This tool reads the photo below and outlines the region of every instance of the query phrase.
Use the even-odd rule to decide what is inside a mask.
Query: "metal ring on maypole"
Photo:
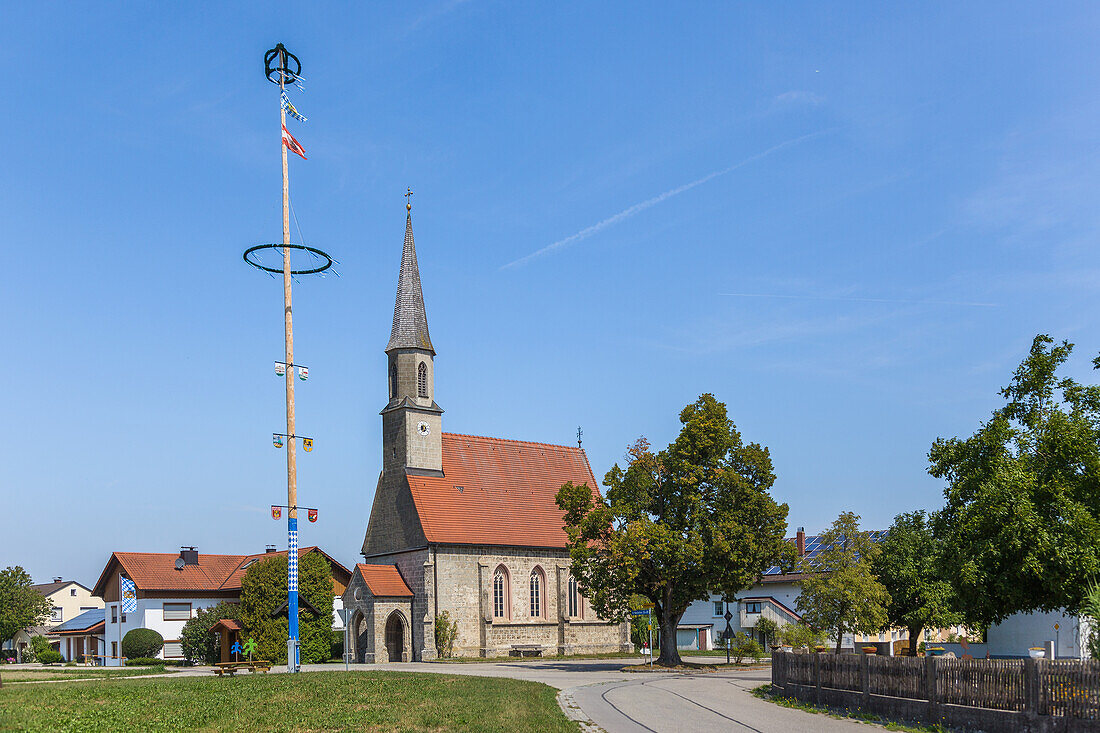
[[[269,81],[276,84],[292,84],[300,78],[301,64],[298,58],[287,50],[283,44],[279,43],[276,47],[267,51],[264,56],[265,74]],[[274,61],[278,61],[278,65],[273,65]],[[291,64],[295,66],[291,70]]]
[[[326,263],[318,267],[309,269],[290,269],[290,275],[305,275],[321,273],[329,269],[335,263],[330,255],[319,249],[299,244],[282,244],[269,243],[254,246],[246,250],[243,255],[243,259],[250,265],[264,271],[276,274],[283,274],[283,267],[275,268],[264,266],[254,258],[250,258],[251,253],[267,249],[278,250],[286,249],[297,250],[302,250],[324,258]]]

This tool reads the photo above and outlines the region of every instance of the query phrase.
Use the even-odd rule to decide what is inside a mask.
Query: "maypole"
[[[301,67],[299,60],[280,43],[265,54],[265,74],[270,81],[278,84],[280,92],[281,153],[282,171],[282,243],[256,245],[243,254],[246,262],[269,273],[282,273],[283,281],[285,362],[276,362],[276,374],[285,377],[286,410],[286,433],[272,434],[275,447],[283,447],[282,437],[287,437],[287,471],[288,591],[287,609],[288,615],[287,672],[298,672],[300,667],[298,601],[298,519],[296,457],[296,439],[301,438],[306,452],[312,450],[313,440],[296,434],[295,414],[294,371],[297,366],[299,378],[304,381],[308,376],[308,367],[294,363],[292,304],[292,282],[294,276],[323,272],[333,265],[332,258],[320,250],[290,241],[290,204],[289,197],[288,148],[305,159],[304,149],[286,128],[287,110],[298,120],[305,121],[290,102],[286,94],[286,85],[297,83],[300,77]],[[301,251],[324,258],[320,267],[293,269],[291,261],[291,251]],[[282,269],[264,266],[259,260],[261,250],[282,250]],[[272,505],[272,516],[277,519],[284,505]],[[317,509],[307,508],[309,521],[316,521]]]

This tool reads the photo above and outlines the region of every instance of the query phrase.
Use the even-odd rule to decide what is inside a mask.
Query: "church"
[[[628,624],[610,623],[596,616],[571,574],[562,514],[553,498],[566,481],[599,489],[582,448],[442,432],[443,411],[434,397],[434,348],[428,331],[409,206],[390,340],[385,349],[388,359],[388,402],[381,412],[383,437],[382,466],[361,551],[365,562],[356,565],[343,597],[349,621],[350,653],[356,662],[418,661],[436,658],[435,619],[444,612],[456,623],[455,656],[496,657],[518,653],[565,654],[631,651]]]

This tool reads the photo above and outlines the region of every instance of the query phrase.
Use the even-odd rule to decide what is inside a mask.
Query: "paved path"
[[[770,670],[736,670],[694,674],[622,671],[625,665],[637,664],[637,660],[545,660],[509,663],[396,663],[349,666],[352,671],[400,671],[513,678],[544,683],[559,690],[559,702],[570,717],[599,726],[584,725],[587,731],[602,729],[610,733],[705,733],[714,732],[797,733],[803,731],[834,733],[868,731],[868,724],[782,707],[753,697],[749,691],[770,680]],[[169,679],[182,676],[211,676],[211,667],[197,667],[145,679]],[[343,671],[343,664],[303,665],[303,671]],[[274,667],[272,673],[285,673],[285,667]],[[714,659],[698,658],[692,661],[713,663]]]

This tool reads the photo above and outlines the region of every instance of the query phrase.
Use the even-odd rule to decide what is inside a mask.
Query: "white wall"
[[[703,633],[710,633],[708,648],[716,648],[721,645],[718,639],[725,629],[725,603],[722,607],[722,614],[714,615],[713,602],[722,600],[721,596],[715,595],[709,600],[693,602],[680,620],[681,625],[697,624],[713,624],[709,632],[705,629]],[[797,612],[796,604],[801,592],[800,586],[794,583],[764,583],[742,591],[736,594],[735,599],[759,597],[772,597],[788,608]],[[749,629],[741,626],[741,616],[738,604],[731,601],[728,608],[734,617],[730,620],[731,629],[739,633]]]
[[[110,654],[112,642],[120,642],[120,632],[123,638],[129,630],[136,628],[147,628],[155,630],[167,641],[179,640],[186,620],[172,621],[165,621],[163,617],[163,603],[191,603],[191,617],[201,608],[214,606],[225,598],[139,598],[137,602],[137,612],[126,615],[126,624],[112,624],[111,607],[118,605],[113,602],[106,604],[106,618],[104,634],[106,654]],[[119,666],[120,662],[116,659],[107,659],[107,666]],[[121,643],[117,651],[121,655]],[[157,656],[163,658],[163,651]]]
[[[1086,654],[1087,626],[1082,629],[1078,618],[1058,612],[1045,613],[1017,613],[999,624],[992,625],[987,632],[987,649],[992,656],[1026,657],[1030,647],[1042,647],[1046,641],[1057,641],[1056,656],[1060,658],[1080,658]],[[1055,624],[1061,627],[1057,630],[1053,629]]]

